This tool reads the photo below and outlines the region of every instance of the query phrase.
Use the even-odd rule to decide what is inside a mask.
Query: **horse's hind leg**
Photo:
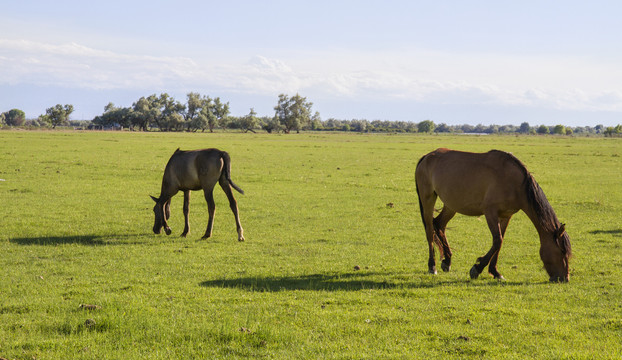
[[[203,235],[203,239],[211,237],[212,233],[214,219],[215,211],[215,203],[213,195],[213,184],[212,186],[204,188],[204,195],[208,206],[208,210],[209,216],[208,223],[205,234]]]
[[[423,182],[417,179],[417,190],[419,198],[420,208],[422,220],[424,226],[429,253],[428,262],[428,272],[431,274],[437,274],[435,259],[435,251],[434,246],[436,234],[435,235],[434,219],[433,215],[434,211],[434,207],[437,196],[432,190],[430,186],[422,186]]]
[[[236,223],[236,227],[238,234],[238,241],[244,241],[245,239],[243,235],[243,229],[240,222],[238,206],[232,191],[228,180],[224,176],[220,178],[219,182],[229,201],[230,207],[234,215]]]
[[[188,190],[184,191],[184,196],[183,211],[185,224],[184,229],[181,235],[181,237],[186,237],[189,231],[189,210],[190,196],[190,192],[191,191]]]
[[[448,272],[450,270],[452,253],[447,240],[445,233],[447,223],[455,216],[456,212],[444,206],[440,214],[435,218],[433,222],[435,233],[439,241],[439,246],[442,246],[442,253],[444,257],[441,263],[441,267],[444,272]]]

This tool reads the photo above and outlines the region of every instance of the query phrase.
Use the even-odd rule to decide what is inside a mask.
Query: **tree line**
[[[245,116],[231,116],[229,102],[224,102],[218,97],[214,98],[194,92],[189,92],[184,104],[166,93],[140,98],[129,107],[118,107],[111,103],[105,106],[102,114],[89,121],[70,121],[69,118],[74,109],[72,105],[57,105],[49,108],[35,120],[27,120],[23,111],[15,108],[0,114],[0,125],[37,127],[46,126],[54,128],[65,125],[93,129],[128,129],[138,131],[148,131],[157,130],[163,132],[179,131],[198,132],[212,132],[216,129],[238,129],[245,132],[265,131],[271,133],[299,131],[303,130],[321,131],[373,132],[434,133],[507,134],[555,134],[562,135],[585,134],[602,134],[606,136],[622,136],[622,124],[615,127],[591,126],[568,127],[563,125],[548,126],[544,125],[532,126],[526,121],[519,126],[509,125],[448,125],[444,123],[436,124],[430,119],[419,122],[357,119],[346,120],[330,118],[322,121],[319,113],[312,110],[313,103],[298,94],[292,96],[280,94],[272,117],[266,116],[259,117],[252,107]]]

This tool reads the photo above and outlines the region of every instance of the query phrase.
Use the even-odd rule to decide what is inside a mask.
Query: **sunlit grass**
[[[177,358],[405,358],[615,358],[622,350],[621,272],[622,148],[620,139],[492,136],[488,137],[335,134],[320,133],[281,135],[225,133],[191,134],[64,132],[0,132],[0,198],[4,207],[0,223],[0,358],[144,359]],[[470,282],[468,268],[490,247],[490,236],[483,219],[458,216],[449,224],[448,237],[455,253],[451,272],[432,276],[427,274],[427,251],[414,186],[414,168],[420,156],[438,147],[475,151],[498,149],[512,152],[533,172],[571,236],[574,254],[569,285],[549,284],[538,255],[538,237],[527,217],[519,213],[511,222],[500,256],[499,269],[507,280],[501,284],[485,276]],[[207,223],[207,208],[201,191],[192,193],[189,238],[178,237],[183,228],[181,194],[173,198],[171,224],[173,236],[151,234],[153,219],[151,195],[157,196],[165,163],[177,147],[184,149],[218,147],[232,154],[232,178],[247,194],[236,194],[247,241],[238,244],[234,221],[223,192],[216,188],[216,219],[212,239],[200,240]],[[85,310],[80,304],[98,305],[97,309]]]

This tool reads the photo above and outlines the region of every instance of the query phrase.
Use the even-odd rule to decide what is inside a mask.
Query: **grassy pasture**
[[[0,356],[9,359],[185,359],[250,358],[401,359],[430,358],[569,359],[618,358],[622,350],[622,143],[621,139],[552,137],[371,135],[314,133],[283,135],[224,133],[211,134],[1,131],[0,136],[0,324]],[[427,275],[427,248],[420,219],[413,173],[419,157],[439,146],[472,151],[499,149],[513,152],[535,176],[571,236],[574,254],[570,284],[550,284],[538,255],[537,232],[523,213],[514,216],[499,257],[499,270],[507,280],[499,283],[484,274],[472,282],[467,275],[476,258],[486,252],[492,242],[484,220],[457,215],[446,232],[454,253],[452,272]],[[151,194],[157,196],[165,163],[175,149],[219,147],[232,154],[232,179],[247,192],[236,195],[247,242],[237,243],[234,221],[223,192],[216,188],[216,219],[212,239],[200,240],[207,223],[207,208],[201,192],[192,192],[189,238],[178,237],[183,228],[181,193],[172,201],[171,236],[154,235]],[[81,304],[98,305],[95,309],[79,308]]]

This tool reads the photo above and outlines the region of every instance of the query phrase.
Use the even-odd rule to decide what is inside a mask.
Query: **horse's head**
[[[170,216],[170,201],[165,201],[163,202],[158,198],[151,196],[151,199],[156,203],[153,209],[155,219],[153,229],[154,234],[160,234],[162,228],[164,227],[166,234],[169,235],[171,234],[171,230],[167,223],[167,221]]]
[[[540,255],[544,265],[544,267],[550,277],[551,282],[569,282],[569,261],[571,254],[570,239],[565,229],[565,225],[561,224],[557,229],[550,234],[550,239],[541,242]]]

